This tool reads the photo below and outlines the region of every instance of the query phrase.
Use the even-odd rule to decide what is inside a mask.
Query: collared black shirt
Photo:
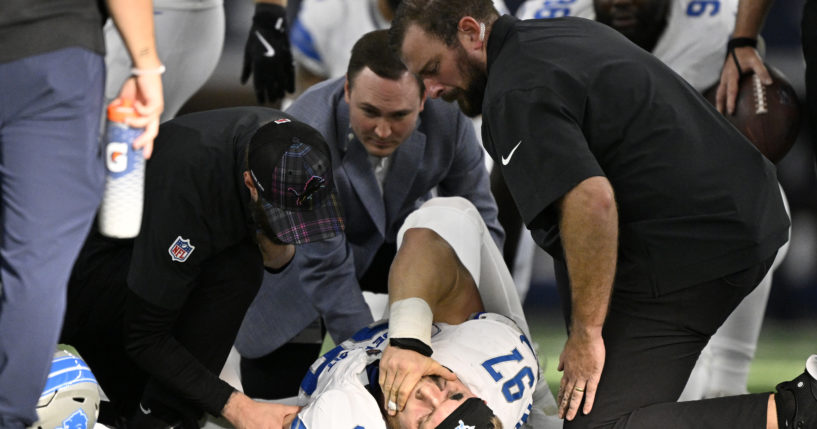
[[[604,175],[612,184],[618,206],[620,233],[617,286],[631,279],[650,284],[654,291],[670,291],[735,272],[767,259],[787,240],[788,221],[778,187],[775,167],[678,75],[654,57],[603,24],[577,18],[520,21],[507,15],[494,22],[487,47],[488,81],[483,107],[483,139],[487,150],[500,167],[526,224],[533,230],[538,243],[558,259],[562,256],[555,202],[585,179]]]

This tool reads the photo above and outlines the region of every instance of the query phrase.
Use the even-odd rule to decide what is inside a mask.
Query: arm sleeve
[[[338,344],[351,336],[358,330],[373,321],[370,311],[363,297],[356,275],[352,249],[343,233],[331,239],[300,246],[299,271],[302,288],[309,297],[315,308],[322,316],[328,330],[334,341]]]
[[[490,190],[490,181],[488,172],[485,165],[485,154],[475,132],[473,123],[461,113],[458,113],[457,133],[455,145],[456,151],[453,162],[448,174],[439,185],[440,196],[460,196],[468,200],[476,207],[488,228],[491,235],[496,245],[501,248],[504,242],[505,234],[498,220],[498,210],[496,202]]]
[[[491,113],[486,113],[485,119],[489,121],[490,136],[495,145],[496,155],[503,161],[499,163],[502,174],[528,228],[553,228],[558,220],[552,205],[574,187],[589,177],[605,175],[589,145],[582,128],[584,113],[582,100],[563,100],[560,95],[545,87],[531,89],[510,91],[496,101]],[[545,214],[544,224],[531,225],[541,214]]]
[[[231,194],[222,194],[221,198],[207,198],[212,192],[223,191],[226,185],[214,186],[207,182],[207,178],[223,177],[223,171],[213,167],[213,161],[204,153],[189,150],[197,144],[203,144],[201,137],[187,128],[170,124],[162,128],[164,135],[159,142],[160,156],[154,157],[148,165],[145,177],[145,201],[141,231],[135,240],[133,253],[128,275],[128,287],[143,299],[166,308],[180,308],[190,292],[193,280],[200,274],[204,262],[213,255],[213,236],[227,237],[231,234],[210,224],[210,217],[223,219],[226,225],[230,219],[215,209],[242,204]],[[235,228],[246,228],[240,220]],[[231,210],[229,215],[234,216],[235,210]]]
[[[125,315],[125,338],[126,350],[132,359],[162,385],[173,390],[183,399],[197,404],[213,415],[219,416],[233,390],[231,386],[205,367],[180,344],[172,335],[171,330],[181,310],[175,309],[166,309],[149,303],[129,290]]]

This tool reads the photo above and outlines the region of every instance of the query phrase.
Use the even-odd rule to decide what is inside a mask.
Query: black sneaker
[[[781,398],[788,398],[787,403],[782,407],[778,403],[778,421],[781,429],[817,429],[817,355],[811,355],[806,362],[806,370],[794,380],[781,383],[777,385],[776,401],[781,401]],[[780,410],[793,410],[781,416]]]

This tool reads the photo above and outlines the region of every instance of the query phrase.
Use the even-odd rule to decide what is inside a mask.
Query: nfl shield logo
[[[286,118],[282,118],[274,121],[274,123],[278,124],[282,124],[291,122],[292,121]]]
[[[180,262],[185,262],[188,258],[195,248],[195,246],[191,245],[190,240],[184,239],[180,236],[178,236],[173,243],[169,248],[168,251],[173,261]]]

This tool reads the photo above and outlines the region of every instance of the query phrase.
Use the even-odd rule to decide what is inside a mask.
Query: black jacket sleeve
[[[181,309],[166,309],[147,302],[129,290],[125,315],[124,331],[125,345],[128,354],[134,362],[150,374],[163,385],[175,391],[181,398],[199,406],[212,415],[219,416],[229,397],[234,390],[229,384],[219,378],[217,374],[208,369],[180,343],[172,334],[172,330]]]

